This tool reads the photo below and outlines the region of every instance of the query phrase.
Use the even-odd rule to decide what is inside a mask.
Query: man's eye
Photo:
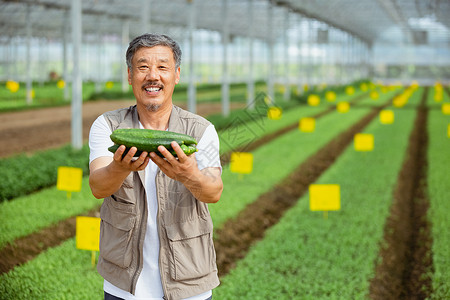
[[[148,66],[139,66],[138,69],[143,70],[148,69]]]

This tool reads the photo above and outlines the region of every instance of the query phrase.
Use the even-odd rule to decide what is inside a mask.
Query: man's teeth
[[[144,89],[149,92],[156,92],[160,90],[162,88],[158,87],[151,87]]]

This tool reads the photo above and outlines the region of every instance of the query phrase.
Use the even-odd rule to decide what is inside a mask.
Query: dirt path
[[[335,138],[303,163],[282,182],[250,204],[235,218],[228,221],[216,232],[215,237],[219,275],[224,276],[234,267],[237,261],[245,257],[250,247],[257,241],[263,238],[265,231],[278,222],[283,215],[285,211],[292,207],[297,201],[307,190],[310,184],[314,183],[320,176],[325,171],[330,167],[343,151],[353,140],[354,135],[359,132],[373,120],[378,115],[379,111],[388,105],[390,101],[386,104],[375,108],[355,124]]]
[[[394,200],[389,217],[386,224],[384,238],[386,246],[380,248],[381,263],[377,266],[375,278],[371,281],[370,292],[370,299],[405,299],[412,300],[427,299],[432,291],[430,273],[432,273],[431,238],[431,226],[426,217],[429,204],[426,192],[427,188],[427,147],[428,143],[427,126],[428,111],[425,105],[427,94],[427,89],[425,89],[421,103],[418,109],[413,130],[410,136],[408,149],[397,181],[397,185],[393,196]]]
[[[46,108],[24,111],[4,113],[0,113],[0,139],[5,146],[0,147],[0,158],[10,156],[22,152],[31,152],[58,147],[71,142],[71,106],[62,106],[60,107]],[[95,119],[104,112],[128,106],[134,105],[135,100],[116,100],[112,101],[100,100],[91,102],[84,103],[82,108],[83,122],[83,139],[86,141],[88,137],[90,127]],[[215,113],[220,113],[221,109],[221,103],[205,103],[197,105],[197,114],[205,116]],[[245,106],[245,104],[232,102],[231,109],[234,109]],[[185,104],[177,104],[181,107],[185,108]]]

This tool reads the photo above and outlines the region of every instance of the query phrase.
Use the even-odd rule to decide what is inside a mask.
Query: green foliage
[[[84,175],[88,175],[88,167],[89,149],[86,144],[81,150],[74,150],[71,146],[67,145],[61,148],[37,152],[32,155],[21,154],[8,158],[0,159],[0,168],[2,176],[0,183],[0,202],[31,193],[42,188],[56,184],[58,166],[82,167]]]
[[[209,206],[215,228],[220,227],[226,220],[235,216],[248,204],[257,199],[257,197],[267,191],[287,176],[299,165],[310,156],[316,152],[333,138],[359,119],[368,112],[366,109],[360,109],[344,114],[332,113],[317,120],[316,125],[316,132],[312,133],[305,133],[298,130],[294,130],[253,151],[253,172],[240,177],[239,174],[231,173],[229,166],[225,167],[222,174],[222,178],[225,186],[220,202],[216,205]],[[317,111],[317,108],[309,108],[303,107],[303,110],[296,110],[297,118],[311,115],[311,111]],[[269,126],[275,126],[280,120],[268,122]],[[246,138],[252,138],[248,134]],[[225,136],[221,135],[222,141]],[[251,132],[249,130],[240,132]]]
[[[321,184],[339,184],[341,188],[341,210],[337,212],[330,212],[327,220],[322,213],[309,211],[308,195],[301,197],[297,205],[287,212],[280,222],[269,230],[263,240],[253,246],[245,258],[222,280],[222,284],[214,292],[214,298],[220,299],[365,299],[368,293],[368,281],[372,277],[379,246],[383,233],[383,226],[389,211],[393,191],[403,160],[415,115],[415,110],[396,111],[397,117],[395,124],[382,126],[376,118],[363,132],[375,135],[375,151],[364,153],[355,152],[352,146],[348,147],[331,168],[324,173],[316,183]],[[316,130],[321,137],[325,132],[325,128]],[[242,282],[250,283],[242,286]]]
[[[70,239],[58,247],[50,249],[24,265],[16,268],[8,273],[0,275],[0,299],[40,299],[44,300],[49,299],[65,299],[69,300],[76,299],[103,299],[103,280],[91,263],[91,251],[79,250],[75,248],[75,239]]]
[[[82,188],[80,192],[71,192],[71,199],[68,199],[66,191],[57,190],[55,186],[40,191],[23,197],[16,198],[12,201],[6,201],[0,204],[0,235],[0,248],[7,243],[12,241],[20,237],[27,235],[65,219],[77,215],[82,214],[100,205],[103,200],[95,199],[91,192],[88,181],[88,177],[84,177],[82,183]]]
[[[450,219],[448,215],[450,210],[449,191],[449,182],[448,177],[450,165],[450,158],[449,154],[450,148],[450,139],[447,135],[447,127],[450,123],[450,117],[442,114],[440,110],[430,110],[428,121],[429,146],[428,151],[428,187],[430,202],[429,215],[429,219],[432,225],[432,240],[433,242],[432,249],[434,273],[432,277],[432,282],[433,290],[432,299],[450,299],[450,262],[449,258],[450,248],[450,236],[448,233],[450,226]]]

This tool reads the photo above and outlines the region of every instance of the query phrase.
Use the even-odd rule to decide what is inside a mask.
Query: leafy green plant
[[[39,151],[31,155],[21,154],[8,158],[0,159],[0,169],[3,177],[0,183],[0,202],[28,194],[42,188],[56,184],[58,166],[66,166],[82,168],[85,175],[88,175],[88,169],[89,149],[86,144],[81,150],[74,150],[71,146],[67,145],[56,149]]]
[[[339,299],[362,299],[367,297],[369,282],[374,273],[374,263],[377,259],[378,249],[383,233],[383,226],[388,214],[398,173],[401,167],[416,111],[408,110],[396,110],[397,118],[396,123],[388,126],[380,124],[376,118],[363,132],[375,135],[375,149],[371,152],[355,152],[351,144],[331,167],[315,183],[322,184],[339,184],[341,188],[341,211],[329,212],[329,217],[325,219],[322,213],[309,211],[308,195],[301,197],[297,205],[287,212],[280,222],[268,231],[264,239],[252,247],[247,256],[222,280],[222,284],[214,292],[214,297],[220,299],[246,299],[250,298],[263,299],[318,299],[322,298]],[[252,283],[242,286],[243,281]]]

